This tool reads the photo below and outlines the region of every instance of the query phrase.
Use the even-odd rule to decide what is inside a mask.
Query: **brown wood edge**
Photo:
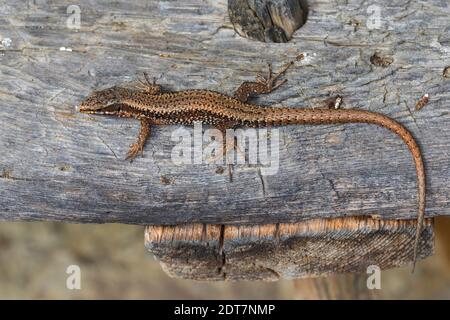
[[[282,278],[303,278],[350,272],[354,273],[365,272],[369,265],[378,265],[381,270],[410,264],[413,256],[414,233],[416,228],[416,220],[382,220],[369,217],[343,217],[331,219],[313,219],[299,222],[258,225],[213,225],[197,223],[169,226],[147,226],[145,230],[145,245],[161,263],[162,267],[170,276],[200,280],[276,280]],[[426,219],[420,247],[420,258],[422,259],[432,254],[434,250],[433,218]]]

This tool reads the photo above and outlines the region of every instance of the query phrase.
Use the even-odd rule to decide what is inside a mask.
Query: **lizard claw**
[[[138,83],[135,86],[137,89],[145,91],[151,94],[159,94],[161,91],[161,86],[157,84],[156,85],[156,80],[155,76],[152,83],[149,79],[148,73],[144,72],[144,80],[138,79]]]
[[[266,86],[267,90],[272,91],[276,89],[288,81],[286,79],[279,81],[278,82],[279,77],[283,75],[289,68],[289,67],[293,65],[293,62],[289,62],[291,63],[286,64],[282,69],[275,74],[273,73],[272,68],[270,64],[268,64],[268,70],[267,75],[266,77],[262,76],[264,75],[258,74],[256,78],[256,82]]]
[[[138,154],[140,151],[143,156],[143,148],[140,147],[137,143],[133,143],[130,147],[129,151],[127,153],[125,160],[130,160],[131,163],[134,159]]]

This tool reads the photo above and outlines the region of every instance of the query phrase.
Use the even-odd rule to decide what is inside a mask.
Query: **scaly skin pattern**
[[[269,93],[283,83],[275,84],[275,80],[287,69],[287,67],[273,77],[270,69],[268,78],[261,77],[255,82],[244,82],[235,93],[234,97],[208,90],[188,90],[176,92],[162,93],[159,85],[147,83],[139,90],[115,87],[95,92],[82,102],[79,108],[82,113],[111,115],[121,117],[135,118],[141,120],[141,129],[137,142],[132,145],[127,158],[133,158],[143,150],[146,140],[149,135],[151,125],[168,125],[173,124],[190,125],[197,121],[215,126],[222,129],[239,126],[256,127],[294,125],[311,125],[357,123],[375,124],[388,129],[398,135],[408,147],[413,157],[415,163],[418,183],[418,216],[415,240],[413,270],[418,256],[419,243],[424,221],[426,192],[425,187],[425,172],[421,152],[417,143],[412,135],[404,126],[392,119],[382,114],[363,110],[349,109],[320,109],[278,108],[255,105],[246,102],[251,95]]]

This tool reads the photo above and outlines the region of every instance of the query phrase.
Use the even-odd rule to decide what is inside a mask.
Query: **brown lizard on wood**
[[[138,119],[141,123],[141,128],[136,142],[132,144],[126,158],[133,159],[143,150],[152,125],[166,125],[175,124],[190,125],[197,121],[215,126],[221,130],[238,126],[257,127],[292,125],[308,125],[358,123],[366,123],[379,125],[390,130],[398,135],[407,145],[413,157],[415,163],[418,183],[418,216],[414,247],[413,272],[418,255],[419,243],[424,221],[425,209],[425,172],[421,152],[417,143],[412,135],[403,125],[384,115],[370,111],[351,109],[318,109],[284,108],[267,107],[253,104],[247,102],[251,95],[266,94],[271,92],[287,81],[276,81],[293,63],[289,63],[281,71],[274,75],[269,65],[269,72],[267,77],[258,76],[255,82],[243,82],[233,96],[207,90],[187,90],[175,92],[162,92],[160,85],[150,82],[146,76],[147,83],[141,83],[145,86],[139,90],[135,90],[119,87],[114,87],[92,93],[89,97],[84,100],[79,107],[80,112],[91,114],[99,114]]]

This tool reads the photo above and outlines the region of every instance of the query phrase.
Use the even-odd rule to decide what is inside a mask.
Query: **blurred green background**
[[[300,299],[309,297],[306,291],[308,280],[286,280],[267,283],[261,282],[217,283],[192,281],[169,278],[161,269],[158,263],[144,247],[144,228],[140,226],[117,225],[113,224],[99,225],[85,225],[39,222],[30,223],[18,222],[1,222],[0,227],[0,299],[105,299],[109,298],[116,299]],[[382,289],[374,292],[375,298],[390,299],[450,299],[450,218],[436,218],[436,254],[426,260],[419,263],[415,273],[411,275],[409,267],[382,272]],[[66,285],[66,268],[73,264],[81,266],[81,290],[67,290]],[[348,276],[342,275],[333,278],[344,279]]]

